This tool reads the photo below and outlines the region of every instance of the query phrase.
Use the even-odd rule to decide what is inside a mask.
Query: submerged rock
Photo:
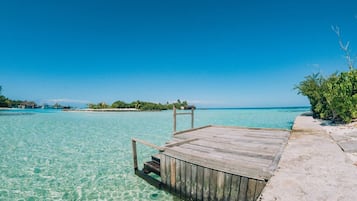
[[[158,199],[159,194],[158,193],[154,193],[150,195],[150,199],[154,200]]]
[[[34,173],[38,174],[39,172],[40,174],[41,170],[39,167],[35,167],[34,169]]]

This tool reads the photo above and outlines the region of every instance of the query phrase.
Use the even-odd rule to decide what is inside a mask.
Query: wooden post
[[[177,113],[177,108],[176,110],[175,106],[173,106],[173,133],[176,133],[177,127],[177,115],[191,115],[191,129],[195,128],[194,127],[194,108],[191,108],[191,112],[181,112]]]
[[[194,126],[194,109],[192,106],[191,111],[191,127],[193,130]]]
[[[132,140],[132,145],[133,157],[134,167],[135,173],[138,169],[137,154],[136,143],[136,142],[133,138]]]
[[[173,108],[173,131],[175,134],[176,130],[176,115],[177,117],[176,113],[176,109],[174,105]]]

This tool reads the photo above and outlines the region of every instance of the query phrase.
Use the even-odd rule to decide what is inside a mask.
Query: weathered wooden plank
[[[265,188],[266,183],[265,181],[259,180],[258,180],[256,184],[256,188],[255,193],[254,200],[257,200],[261,193],[262,193],[264,186]]]
[[[138,163],[137,154],[137,150],[136,141],[132,139],[132,151],[133,161],[134,171],[136,172],[138,169]]]
[[[183,198],[186,197],[186,163],[185,161],[181,160],[180,164],[181,180],[180,190],[182,199]]]
[[[220,171],[218,171],[217,174],[217,185],[216,196],[216,200],[221,201],[223,200],[224,194],[225,177],[225,173]]]
[[[180,139],[182,141],[194,139],[206,140],[210,140],[211,141],[217,139],[218,137],[220,141],[225,142],[244,143],[261,144],[265,144],[273,146],[278,145],[282,141],[287,138],[288,138],[288,136],[284,138],[270,138],[267,136],[241,136],[237,135],[234,133],[229,134],[229,133],[224,134],[210,135],[206,135],[208,134],[202,132],[202,134],[199,134],[199,133],[191,135],[176,137],[175,138],[179,143]]]
[[[258,169],[268,168],[271,163],[271,161],[262,161],[259,159],[254,160],[254,159],[249,160],[243,156],[241,157],[237,156],[235,157],[230,155],[218,153],[211,152],[207,152],[203,150],[196,150],[190,149],[186,147],[175,147],[174,149],[170,149],[165,153],[169,155],[174,152],[180,156],[185,157],[191,161],[191,159],[196,160],[210,160],[209,163],[212,164],[216,164],[220,167],[222,165],[222,161],[224,161],[223,165],[227,163],[227,164],[231,164],[236,166],[243,167]],[[209,156],[205,155],[209,153]],[[200,165],[204,165],[206,164],[202,164]],[[213,168],[211,169],[215,169],[217,168]]]
[[[230,199],[230,200],[234,201],[238,200],[239,192],[239,188],[241,180],[241,177],[237,175],[232,175],[231,189],[230,196],[229,195]]]
[[[230,130],[237,131],[235,130],[242,131],[256,132],[259,133],[264,132],[281,133],[290,132],[289,130],[283,129],[265,128],[249,128],[245,127],[231,126],[222,126],[212,125],[206,130],[219,131],[223,131]]]
[[[138,142],[142,144],[158,150],[160,151],[164,151],[164,147],[161,147],[145,141],[143,140],[138,139],[134,138],[132,138],[132,141],[134,141]]]
[[[256,165],[252,165],[247,163],[238,163],[235,161],[228,160],[224,158],[214,158],[216,159],[209,158],[205,158],[202,153],[196,154],[198,153],[184,153],[177,151],[173,149],[169,149],[171,150],[166,150],[165,154],[172,156],[181,160],[188,161],[189,161],[195,164],[225,172],[229,172],[233,174],[236,174],[249,177],[252,178],[264,180],[265,179],[269,179],[271,176],[271,172],[268,172],[260,167]]]
[[[224,185],[223,200],[225,201],[229,201],[230,199],[231,188],[232,182],[232,175],[228,173],[225,173],[224,178]]]
[[[258,168],[263,169],[267,168],[271,165],[272,161],[273,160],[269,160],[258,158],[248,157],[246,156],[238,155],[223,153],[206,151],[205,149],[192,149],[188,146],[184,146],[186,147],[176,147],[171,149],[166,153],[168,153],[172,150],[179,152],[180,152],[185,155],[197,155],[201,158],[207,158],[205,159],[210,160],[214,161],[217,160],[221,160],[223,159],[227,161],[228,160],[238,166],[240,165],[247,166],[249,165]]]
[[[192,173],[192,169],[191,165],[192,167],[191,163],[187,162],[186,163],[185,171],[186,173],[186,196],[189,197],[191,196],[191,191],[192,185],[191,187],[192,182],[191,181]]]
[[[219,152],[235,153],[238,154],[241,152],[249,154],[253,154],[264,157],[265,156],[269,158],[270,159],[274,156],[277,150],[279,150],[279,146],[269,147],[264,146],[262,145],[258,147],[256,146],[258,145],[251,145],[243,144],[240,147],[240,143],[236,143],[232,142],[226,143],[222,141],[215,141],[199,140],[196,142],[192,142],[184,146],[191,145],[206,147],[213,149],[215,149]]]
[[[174,132],[174,134],[175,136],[190,132],[191,132],[203,129],[210,127],[212,126],[210,125],[206,125],[208,126],[204,126],[190,129],[182,131]]]
[[[210,183],[209,188],[210,194],[209,196],[210,200],[216,200],[217,198],[216,199],[217,185],[217,170],[212,170],[211,172],[210,179]]]
[[[254,197],[255,193],[257,180],[253,179],[249,179],[248,182],[247,197],[247,201],[255,201]]]
[[[218,148],[213,148],[208,145],[189,144],[185,144],[185,145],[179,147],[175,147],[176,150],[180,150],[183,152],[192,152],[190,151],[203,152],[211,155],[208,157],[212,157],[212,155],[216,155],[220,157],[230,158],[231,159],[241,161],[246,161],[255,163],[259,163],[265,165],[270,165],[273,159],[273,155],[268,158],[257,154],[238,154],[238,152],[233,151],[229,151],[229,149],[224,149],[224,147]]]
[[[249,179],[246,177],[241,177],[241,180],[239,188],[239,192],[238,201],[245,201],[247,200],[247,196],[248,182]]]
[[[219,142],[221,143],[225,143],[228,145],[240,144],[248,146],[265,145],[271,147],[275,147],[280,145],[286,138],[278,140],[274,140],[266,138],[261,137],[257,138],[251,138],[253,137],[245,138],[241,138],[243,137],[237,138],[231,138],[233,137],[228,138],[224,138],[224,136],[217,136],[201,138],[197,136],[198,137],[181,140],[184,141],[188,141],[192,139],[195,139],[201,141],[213,142],[217,142],[217,138],[219,138]],[[191,140],[194,141],[196,140]]]
[[[203,200],[203,192],[204,176],[204,170],[202,166],[197,166],[197,185],[196,196],[197,200]]]
[[[229,131],[225,130],[220,132],[212,132],[206,129],[202,129],[202,130],[192,132],[179,135],[175,135],[174,138],[187,139],[197,137],[203,138],[208,137],[221,136],[226,138],[237,139],[241,137],[246,137],[257,138],[262,137],[266,139],[277,140],[282,139],[289,135],[291,133],[287,132],[282,135],[281,135],[277,133],[273,133],[265,132],[263,131],[259,133],[255,132],[235,131]],[[230,136],[228,135],[233,135],[234,136]]]
[[[201,137],[197,135],[194,136],[190,138],[181,139],[182,141],[187,140],[194,139],[198,139],[195,141],[198,141],[203,142],[201,141],[210,142],[217,142],[226,144],[232,146],[236,144],[237,144],[244,147],[248,149],[254,147],[260,146],[263,145],[268,148],[273,149],[280,146],[280,142],[281,144],[287,137],[278,141],[273,141],[270,139],[261,137],[257,138],[253,138],[248,140],[243,140],[239,138],[235,139],[236,138],[225,138],[221,136],[203,137]]]
[[[219,136],[220,138],[233,139],[241,139],[239,138],[245,139],[243,138],[252,139],[257,139],[261,138],[273,141],[278,141],[282,139],[284,139],[291,133],[287,132],[286,132],[282,135],[275,132],[274,133],[270,132],[263,131],[255,132],[240,130],[224,130],[222,129],[221,131],[213,132],[207,129],[202,129],[202,130],[185,134],[184,135],[176,136],[174,137],[183,138],[191,138],[195,136],[206,137],[215,137]]]
[[[203,191],[203,199],[204,201],[208,201],[209,200],[210,192],[210,182],[211,178],[210,180],[211,172],[212,170],[208,168],[204,168],[204,174]]]
[[[192,164],[191,167],[192,168],[191,171],[191,198],[194,200],[196,200],[197,196],[197,165]]]
[[[172,157],[166,156],[165,157],[165,164],[166,168],[165,166],[166,172],[166,179],[165,183],[167,184],[168,188],[168,189],[170,192],[172,188],[171,187],[171,181],[170,183],[171,177],[171,168],[170,164],[171,162],[170,158]]]
[[[264,150],[266,152],[261,152],[267,154],[273,154],[269,152],[272,152],[278,149],[283,141],[279,142],[279,144],[270,144],[262,142],[263,143],[257,143],[245,142],[240,140],[234,141],[236,140],[229,140],[210,138],[204,138],[189,142],[189,144],[193,144],[198,145],[205,146],[213,148],[223,148],[216,145],[223,144],[227,147],[225,148],[232,150],[232,151],[237,150],[251,150],[255,152]]]
[[[197,140],[199,139],[197,138],[190,138],[192,139],[181,140],[174,142],[166,144],[165,147],[170,147],[177,146],[187,143]]]
[[[167,185],[166,180],[167,175],[166,168],[166,156],[163,154],[161,154],[160,157],[160,168],[161,182],[166,185]]]
[[[210,143],[217,144],[218,142],[221,144],[225,144],[230,147],[234,147],[234,145],[238,145],[244,148],[245,149],[253,149],[258,148],[258,150],[259,150],[263,149],[268,151],[271,150],[275,150],[279,148],[282,142],[283,144],[284,140],[282,140],[276,143],[269,143],[269,141],[265,141],[261,140],[262,141],[250,141],[252,142],[243,141],[239,139],[226,139],[218,137],[214,137],[212,138],[201,138],[196,140],[191,142],[195,142],[196,144],[200,143],[204,143],[203,145]],[[241,148],[239,147],[235,147],[239,149]]]
[[[231,129],[223,128],[209,127],[207,128],[189,132],[184,132],[180,135],[175,137],[185,138],[189,138],[193,136],[199,136],[203,137],[210,136],[217,136],[227,134],[233,134],[235,135],[231,137],[243,136],[254,137],[259,137],[261,136],[265,138],[276,139],[286,138],[286,137],[290,135],[290,131],[284,131],[276,130],[272,131],[264,129],[260,130],[248,129]]]
[[[180,170],[181,165],[181,161],[177,159],[176,160],[176,165],[175,176],[176,174],[175,182],[176,180],[175,187],[175,191],[180,197],[181,191],[180,193],[181,189],[181,168]]]
[[[170,158],[170,177],[171,175],[170,182],[170,186],[173,192],[174,190],[175,192],[176,186],[176,159],[174,158]]]

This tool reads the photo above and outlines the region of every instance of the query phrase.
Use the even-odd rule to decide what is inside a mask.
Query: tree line
[[[36,105],[36,103],[32,101],[15,100],[10,99],[3,95],[2,94],[2,86],[0,86],[0,107],[10,108],[17,107],[20,105],[32,106],[35,107]]]
[[[103,102],[96,104],[88,104],[88,108],[93,109],[98,109],[117,108],[127,108],[140,110],[144,111],[148,111],[153,110],[151,111],[162,110],[168,110],[174,108],[172,107],[187,109],[195,106],[189,106],[186,100],[181,102],[179,99],[176,102],[172,103],[167,102],[166,104],[156,103],[144,101],[139,101],[139,100],[128,103],[125,102],[120,100],[114,102],[110,105],[107,104]]]
[[[195,107],[188,105],[187,101],[181,101],[179,98],[176,102],[172,103],[167,102],[166,104],[156,103],[144,101],[139,101],[139,100],[128,103],[119,100],[109,105],[104,102],[102,102],[95,104],[88,104],[88,108],[92,109],[96,109],[119,108],[124,108],[135,109],[143,111],[149,111],[166,110],[171,109],[174,107],[181,109],[181,108],[185,109]],[[19,108],[17,107],[26,108],[40,108],[34,101],[12,100],[2,95],[2,87],[0,84],[0,107],[13,108]],[[62,106],[57,103],[54,105],[44,105],[44,108],[52,108],[59,109],[70,108],[69,106],[67,107]]]
[[[0,107],[5,108],[29,108],[33,109],[35,108],[54,109],[67,109],[71,107],[67,106],[63,106],[58,103],[56,103],[53,105],[43,104],[45,105],[37,105],[34,101],[20,100],[13,100],[8,98],[1,93],[2,91],[2,86],[0,86]]]

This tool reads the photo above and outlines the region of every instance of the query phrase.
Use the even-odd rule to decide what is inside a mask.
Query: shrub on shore
[[[315,118],[319,118],[336,122],[348,123],[357,118],[357,70],[351,69],[350,71],[346,72],[337,73],[333,74],[326,78],[319,74],[315,74],[308,76],[294,88],[298,90],[298,93],[308,97],[310,102],[312,111]]]
[[[334,121],[332,122],[350,123],[352,120],[357,118],[357,70],[354,69],[354,60],[351,56],[349,41],[344,43],[341,36],[340,28],[337,26],[332,26],[331,28],[337,35],[340,47],[344,54],[349,70],[348,72],[335,73],[325,78],[319,73],[308,76],[295,87],[298,91],[298,93],[308,97],[314,117]]]

